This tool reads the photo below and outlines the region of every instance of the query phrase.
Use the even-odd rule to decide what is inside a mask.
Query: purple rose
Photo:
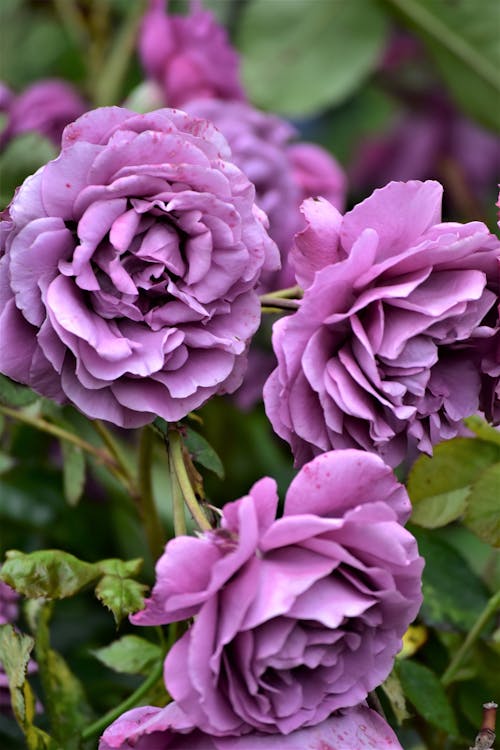
[[[149,8],[144,17],[139,39],[139,52],[142,63],[149,77],[158,82],[163,88],[166,105],[177,107],[196,97],[215,97],[227,99],[244,99],[245,97],[239,78],[239,57],[229,43],[225,29],[219,25],[212,13],[203,9],[199,2],[192,2],[189,16],[167,15],[164,0],[151,0]]]
[[[46,79],[34,83],[17,96],[12,96],[5,106],[5,110],[8,114],[7,124],[0,137],[0,145],[4,145],[13,137],[31,131],[35,131],[53,141],[56,146],[60,145],[62,132],[65,126],[84,113],[89,108],[71,85],[64,81],[55,79]]]
[[[280,249],[283,269],[278,273],[264,279],[264,286],[269,290],[285,287],[294,283],[293,269],[288,266],[287,259],[294,235],[302,225],[299,206],[306,197],[320,195],[331,201],[339,210],[343,207],[345,195],[345,180],[342,170],[333,157],[320,147],[306,143],[290,143],[296,135],[295,129],[286,121],[275,115],[263,112],[243,102],[207,99],[188,102],[185,107],[190,114],[209,120],[222,132],[229,144],[234,162],[242,169],[256,188],[256,201],[269,217],[269,233]]]
[[[91,111],[65,129],[60,156],[26,180],[13,199],[0,246],[0,372],[61,403],[71,402],[87,415],[129,427],[143,425],[158,415],[176,421],[217,393],[232,391],[241,383],[249,340],[259,325],[260,309],[256,288],[262,269],[274,269],[279,265],[278,252],[262,225],[265,218],[254,203],[254,189],[244,174],[229,160],[230,152],[224,139],[212,125],[179,111],[165,109],[143,115],[115,107]]]
[[[198,538],[178,537],[169,542],[156,567],[156,583],[143,611],[130,618],[137,625],[158,625],[194,617],[194,623],[171,649],[166,658],[164,673],[167,690],[194,726],[215,736],[242,735],[253,731],[287,734],[304,727],[314,726],[339,709],[354,706],[388,676],[406,628],[419,611],[422,563],[414,537],[401,526],[411,511],[408,496],[389,468],[376,456],[359,451],[327,452],[302,468],[288,489],[283,517],[275,521],[278,500],[275,481],[265,477],[252,487],[248,496],[224,506],[221,527]]]
[[[437,182],[390,183],[342,217],[327,201],[305,201],[303,209],[308,226],[297,238],[292,254],[299,282],[308,287],[296,313],[275,323],[272,342],[279,364],[265,385],[264,396],[267,413],[277,433],[290,443],[298,465],[327,449],[355,447],[379,452],[390,465],[398,465],[412,448],[431,453],[433,444],[458,434],[462,419],[478,410],[481,397],[481,378],[476,345],[493,336],[498,327],[498,312],[500,241],[481,223],[441,223],[442,188]]]
[[[304,750],[308,748],[319,750],[370,750],[383,748],[389,750],[402,750],[393,731],[380,715],[365,706],[356,706],[333,716],[316,726],[296,731],[286,736],[255,733],[241,737],[215,737],[207,735],[193,727],[187,718],[174,702],[163,708],[147,706],[133,709],[122,715],[104,732],[99,745],[99,750],[172,750]]]

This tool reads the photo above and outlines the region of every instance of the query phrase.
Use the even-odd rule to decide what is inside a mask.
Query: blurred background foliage
[[[458,221],[483,219],[496,229],[495,205],[500,166],[500,2],[490,0],[204,0],[227,28],[242,57],[243,76],[252,104],[292,119],[302,137],[322,144],[342,162],[349,179],[348,207],[390,179],[436,178],[445,184],[445,218]],[[500,587],[500,514],[498,498],[500,443],[492,433],[471,436],[465,450],[454,440],[432,459],[421,459],[412,470],[409,487],[415,506],[412,528],[425,558],[424,606],[390,681],[377,693],[406,750],[457,750],[471,743],[480,725],[482,702],[499,697],[500,637],[498,614],[490,604]],[[23,410],[27,423],[0,415],[0,559],[9,548],[30,551],[59,547],[90,563],[110,557],[144,559],[143,582],[153,581],[153,564],[135,507],[124,489],[96,458],[84,454],[29,424],[29,419],[60,425],[98,447],[102,437],[72,408],[59,409],[43,399],[32,399],[23,388],[13,394],[5,382],[0,387],[0,405]],[[145,3],[138,0],[1,0],[1,79],[17,93],[41,78],[61,77],[76,85],[89,104],[120,103],[140,85],[143,77],[135,51],[135,37]],[[224,479],[212,449],[198,442],[191,452],[203,477],[207,501],[216,506],[242,495],[262,474],[276,477],[282,498],[294,472],[288,448],[274,436],[260,404],[242,413],[237,398],[213,399],[190,424],[210,445],[224,464]],[[50,640],[84,686],[90,716],[97,717],[124,699],[140,682],[141,676],[116,673],[93,653],[118,637],[114,620],[87,590],[54,606]],[[16,137],[0,152],[0,201],[4,207],[22,180],[57,153],[53,144],[35,132]],[[173,534],[165,450],[159,433],[154,442],[154,496],[167,536]],[[133,473],[137,464],[136,434],[115,430],[114,438]],[[11,717],[0,713],[0,746],[24,747],[20,732]],[[463,644],[486,611],[489,615],[461,659]],[[480,511],[471,521],[468,505],[473,489]],[[269,350],[269,323],[267,319],[259,336]],[[187,3],[171,2],[171,12],[186,12]],[[125,620],[119,628],[120,637],[134,631]],[[464,462],[476,472],[456,477]],[[36,694],[43,692],[36,674],[32,681]],[[154,639],[148,629],[139,635]],[[428,487],[439,475],[440,485]],[[27,615],[20,625],[28,631]]]

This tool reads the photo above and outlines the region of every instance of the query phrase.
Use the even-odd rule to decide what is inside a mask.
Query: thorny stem
[[[172,430],[168,435],[170,463],[178,482],[185,503],[189,509],[194,520],[202,531],[208,531],[212,528],[207,518],[201,508],[196,497],[187,472],[184,460],[182,439],[179,432]]]
[[[493,702],[489,702],[484,704],[483,705],[483,713],[482,726],[475,740],[475,745],[468,750],[487,750],[492,747],[496,737],[495,731],[497,704]]]
[[[447,669],[442,676],[441,681],[444,686],[448,686],[454,679],[470,649],[479,637],[488,620],[500,609],[500,591],[491,597],[486,606],[467,635],[461,646],[455,654]]]
[[[163,670],[163,659],[162,658],[149,676],[130,696],[121,703],[85,729],[81,736],[83,741],[88,740],[99,734],[117,718],[126,711],[136,706],[162,676]]]
[[[147,426],[142,429],[140,436],[138,463],[138,475],[139,491],[137,500],[149,547],[154,561],[163,554],[164,541],[161,521],[159,517],[153,493],[151,470],[151,464],[153,448],[153,431]]]

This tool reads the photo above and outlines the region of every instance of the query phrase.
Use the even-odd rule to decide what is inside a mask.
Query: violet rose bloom
[[[462,420],[480,408],[481,381],[476,344],[493,336],[498,327],[498,312],[500,241],[481,223],[441,223],[442,189],[438,182],[414,182],[392,183],[374,193],[343,217],[325,201],[305,201],[303,208],[308,227],[298,235],[292,255],[299,281],[306,289],[298,311],[274,324],[273,345],[279,363],[264,387],[265,408],[276,432],[290,443],[298,465],[331,448],[359,447],[377,452],[393,467],[401,462],[411,449],[432,453],[432,444],[458,435]]]
[[[299,208],[305,197],[321,195],[341,210],[344,204],[346,184],[343,172],[334,158],[319,146],[306,143],[290,143],[298,135],[292,125],[278,116],[261,111],[244,102],[209,99],[201,99],[186,103],[185,109],[191,114],[211,121],[224,135],[230,146],[233,160],[245,173],[256,188],[256,201],[269,217],[269,233],[279,247],[282,261],[282,270],[277,274],[269,275],[262,280],[267,291],[295,284],[293,270],[287,262],[294,235],[303,226]]]
[[[104,733],[99,744],[99,750],[177,750],[304,750],[308,748],[319,750],[365,750],[372,749],[403,750],[391,728],[378,713],[362,705],[348,709],[329,718],[316,726],[296,731],[286,736],[255,733],[238,737],[216,737],[205,734],[192,726],[187,718],[174,702],[163,708],[146,706],[130,710],[117,719]]]
[[[264,478],[253,486],[249,495],[224,506],[221,527],[198,538],[183,536],[170,541],[156,567],[156,583],[143,611],[129,618],[136,625],[165,624],[194,617],[194,623],[166,656],[164,674],[167,690],[194,726],[213,736],[241,735],[253,732],[288,734],[301,728],[318,724],[338,709],[355,706],[389,674],[403,634],[419,610],[422,565],[414,537],[401,526],[411,511],[407,493],[381,459],[365,452],[355,450],[325,453],[304,467],[289,486],[283,518],[275,520],[278,499],[275,480]]]
[[[65,81],[54,79],[44,79],[33,84],[17,96],[13,96],[6,108],[8,118],[6,126],[0,137],[0,145],[4,145],[15,136],[32,131],[36,131],[52,141],[56,146],[60,145],[62,132],[65,126],[84,113],[89,108],[73,87]]]
[[[179,419],[217,393],[233,392],[242,381],[248,343],[260,322],[260,304],[255,290],[262,270],[279,266],[278,250],[264,229],[265,216],[254,204],[254,187],[232,162],[226,141],[211,124],[175,110],[162,109],[142,116],[116,106],[91,111],[64,130],[61,155],[24,182],[12,201],[0,244],[0,372],[61,403],[70,402],[91,418],[101,418],[124,427],[144,425],[158,415],[171,422]]]
[[[225,30],[216,20],[212,13],[203,9],[199,2],[192,2],[189,15],[167,15],[165,0],[152,0],[144,17],[139,37],[139,55],[147,75],[162,86],[166,104],[172,107],[182,106],[191,99],[198,97],[215,97],[227,99],[245,99],[239,76],[239,56],[230,44]]]

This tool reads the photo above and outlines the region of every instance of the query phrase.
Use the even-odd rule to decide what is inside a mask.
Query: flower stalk
[[[183,452],[183,445],[181,436],[179,432],[173,430],[169,432],[168,445],[170,465],[177,481],[184,500],[194,520],[202,531],[208,531],[212,528],[197,499],[187,472]]]

